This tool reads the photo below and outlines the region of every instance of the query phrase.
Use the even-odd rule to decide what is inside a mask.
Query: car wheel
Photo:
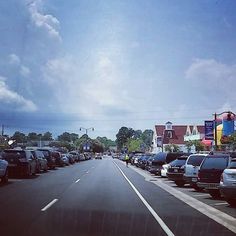
[[[196,191],[201,192],[205,189],[204,188],[198,187],[197,184],[193,184],[192,186]]]
[[[1,180],[2,180],[3,183],[7,183],[8,181],[8,170],[7,168],[4,176],[3,176]]]
[[[178,187],[182,187],[186,184],[182,181],[175,181],[175,183]]]
[[[231,206],[236,207],[236,199],[233,199],[229,198],[231,199],[226,199],[226,200]]]
[[[211,198],[217,198],[221,197],[221,195],[219,190],[209,190],[209,194],[213,197]]]

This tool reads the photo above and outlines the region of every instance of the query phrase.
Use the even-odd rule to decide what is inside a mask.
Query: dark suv
[[[184,153],[170,153],[158,152],[153,158],[151,165],[149,169],[149,172],[153,174],[160,175],[161,173],[161,171],[162,165],[167,164],[171,162],[179,157],[184,155]]]
[[[214,155],[210,155],[206,156],[201,165],[198,174],[198,181],[197,186],[201,188],[203,188],[209,192],[209,193],[213,198],[220,197],[219,185],[220,183],[221,174],[223,173],[224,169],[226,169],[230,162],[231,158],[230,154],[212,154]]]
[[[8,165],[9,175],[13,174],[14,175],[15,174],[23,176],[27,176],[35,175],[36,173],[36,168],[37,162],[36,164],[36,159],[33,155],[31,151],[27,150],[23,150],[7,149],[9,150],[4,150],[3,154],[3,158],[7,161],[8,161]]]
[[[54,156],[53,155],[53,151],[49,148],[40,148],[36,149],[42,151],[44,155],[47,160],[47,164],[50,169],[55,169],[56,167],[56,160]]]

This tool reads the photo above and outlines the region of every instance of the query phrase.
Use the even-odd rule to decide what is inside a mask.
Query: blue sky
[[[114,139],[120,126],[127,126],[136,129],[153,129],[155,124],[163,124],[167,121],[171,121],[175,124],[203,124],[205,119],[211,119],[213,113],[228,110],[236,111],[236,98],[234,89],[236,85],[236,17],[235,13],[236,5],[235,0],[197,0],[174,1],[154,0],[145,1],[137,0],[69,0],[1,0],[0,8],[0,123],[6,125],[6,133],[10,134],[17,130],[27,133],[32,131],[41,132],[51,131],[55,136],[65,131],[83,134],[79,131],[80,127],[94,127],[95,131],[90,133],[91,137],[104,136]]]

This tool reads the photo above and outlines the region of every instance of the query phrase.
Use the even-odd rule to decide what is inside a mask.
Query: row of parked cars
[[[57,167],[61,167],[72,164],[76,162],[87,160],[92,158],[92,155],[89,153],[80,153],[76,151],[72,151],[67,153],[63,153],[55,149],[51,148],[28,147],[25,149],[9,149],[5,150],[0,153],[0,178],[3,183],[7,183],[9,176],[19,176],[28,177],[37,173],[44,172],[48,171],[50,169],[54,169]]]
[[[196,191],[206,191],[214,198],[222,196],[231,206],[236,206],[236,153],[232,152],[225,153],[221,152],[214,152],[194,154],[178,153],[167,153],[161,152],[157,154],[135,154],[130,159],[131,164],[146,170],[153,174],[158,175],[162,177],[166,177],[170,180],[174,181],[177,186],[181,187],[189,183]]]

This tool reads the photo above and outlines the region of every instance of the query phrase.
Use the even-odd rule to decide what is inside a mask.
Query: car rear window
[[[159,153],[155,155],[153,159],[154,162],[161,162],[165,163],[166,162],[166,158],[167,154],[165,153]]]
[[[191,156],[190,156],[187,162],[188,165],[199,166],[200,166],[205,157],[206,156],[198,155],[193,155]]]
[[[169,163],[171,166],[180,166],[185,165],[186,161],[186,159],[180,158],[182,159],[177,159]]]
[[[225,169],[227,167],[228,163],[229,156],[222,156],[220,157],[213,156],[209,157],[206,157],[201,167],[203,169]]]
[[[231,169],[236,169],[236,160],[235,160],[230,163],[228,168]]]
[[[26,158],[26,155],[24,151],[19,151],[9,150],[5,150],[3,154],[3,157],[6,158]]]

